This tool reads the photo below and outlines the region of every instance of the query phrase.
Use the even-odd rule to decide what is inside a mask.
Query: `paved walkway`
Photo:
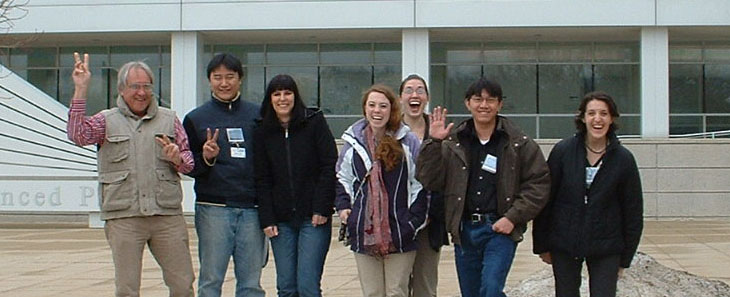
[[[0,228],[0,296],[25,297],[75,296],[83,297],[114,296],[114,273],[109,249],[105,240],[103,230],[97,229],[22,229]],[[644,234],[639,250],[649,254],[666,266],[730,283],[730,220],[706,221],[693,220],[689,221],[646,221]],[[353,257],[350,251],[334,239],[327,260],[322,284],[324,296],[360,296],[361,292]],[[532,273],[545,267],[531,252],[530,236],[526,236],[527,240],[519,245],[518,252],[508,279],[508,285],[514,285]],[[459,292],[454,265],[453,248],[445,247],[439,269],[439,296],[458,296]],[[160,270],[151,255],[147,253],[144,258],[142,296],[167,296],[167,291],[162,281]],[[275,272],[272,259],[263,270],[262,284],[268,296],[275,296]],[[234,296],[235,281],[230,267],[224,286],[224,296]],[[189,229],[192,241],[191,247],[197,272],[197,240],[194,229]]]

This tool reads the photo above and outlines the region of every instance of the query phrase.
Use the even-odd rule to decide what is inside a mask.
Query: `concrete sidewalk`
[[[102,229],[18,229],[0,228],[0,296],[25,297],[75,296],[84,297],[114,296],[114,272],[110,253]],[[639,250],[651,255],[664,265],[691,273],[730,283],[730,220],[720,220],[660,221],[646,221],[644,234]],[[361,292],[352,253],[333,238],[325,269],[322,286],[324,296],[360,296]],[[514,285],[532,273],[546,266],[531,252],[531,236],[526,236],[526,241],[519,245],[516,258],[508,279],[508,285]],[[439,296],[459,296],[459,288],[454,266],[453,247],[443,249],[439,270]],[[168,292],[162,281],[160,270],[151,255],[147,251],[144,261],[142,287],[142,296],[167,296]],[[275,271],[272,257],[263,272],[262,284],[268,296],[275,296]],[[235,280],[230,266],[223,290],[225,296],[234,296]],[[191,249],[194,258],[193,262],[197,273],[197,240],[194,229],[190,228]]]

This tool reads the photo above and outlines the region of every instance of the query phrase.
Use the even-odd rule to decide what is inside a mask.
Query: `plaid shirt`
[[[94,144],[103,145],[105,138],[106,124],[104,114],[98,113],[89,117],[85,117],[86,104],[86,100],[74,98],[71,102],[67,127],[67,137],[77,145],[82,146],[90,145]],[[180,165],[175,166],[176,170],[181,173],[188,173],[193,169],[194,163],[192,152],[190,150],[186,133],[179,119],[175,118],[174,124],[175,132],[175,142],[179,149],[182,161]]]

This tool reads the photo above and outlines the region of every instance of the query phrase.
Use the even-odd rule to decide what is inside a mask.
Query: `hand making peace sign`
[[[212,134],[210,128],[207,128],[207,139],[203,146],[203,156],[206,161],[211,161],[217,157],[220,149],[217,143],[217,140],[219,136],[219,129],[216,128],[214,134]]]
[[[168,161],[172,162],[175,166],[179,166],[182,162],[178,145],[170,140],[167,135],[162,134],[164,135],[160,136],[156,136],[155,138],[158,143],[162,146],[163,153]]]
[[[72,74],[72,78],[74,82],[75,87],[75,91],[74,98],[82,99],[86,99],[89,84],[91,77],[91,73],[89,67],[89,55],[84,53],[83,62],[78,52],[74,52],[74,61],[75,59],[74,68]]]

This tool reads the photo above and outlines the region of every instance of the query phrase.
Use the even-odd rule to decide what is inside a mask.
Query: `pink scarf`
[[[363,241],[365,249],[368,254],[378,257],[382,257],[388,254],[391,249],[394,250],[389,223],[389,203],[388,194],[382,176],[382,160],[373,160],[372,165],[369,183],[365,217],[364,224],[364,237]],[[371,156],[375,157],[376,147],[376,140],[370,127],[366,127],[364,131],[368,149]]]

